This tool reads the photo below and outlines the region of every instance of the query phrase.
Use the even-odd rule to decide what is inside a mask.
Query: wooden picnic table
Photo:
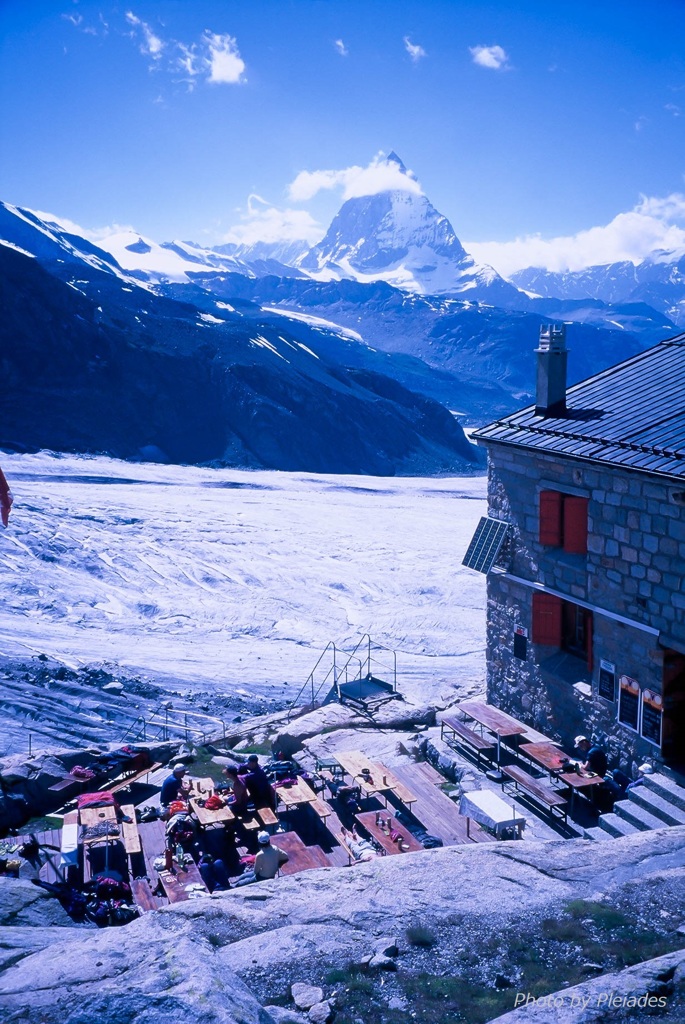
[[[472,700],[473,701],[462,701],[457,707],[458,711],[470,718],[495,735],[497,742],[497,765],[499,766],[501,758],[501,738],[506,737],[512,737],[524,735],[527,727],[511,716],[497,708],[484,702]]]
[[[116,808],[112,805],[107,806],[93,807],[84,807],[79,810],[79,821],[81,825],[89,828],[99,824],[105,821],[116,821]]]
[[[366,755],[359,751],[336,752],[336,757],[346,774],[350,775],[354,785],[359,786],[364,796],[372,796],[391,788],[387,781],[387,774],[378,768]],[[383,774],[386,774],[386,783],[383,782]]]
[[[309,785],[302,778],[297,778],[293,784],[289,786],[282,785],[277,787],[275,791],[284,804],[287,809],[299,806],[306,803],[313,803],[317,799],[316,795]]]
[[[189,802],[200,826],[204,828],[218,825],[223,827],[227,824],[234,821],[235,816],[227,802],[223,807],[212,810],[201,805],[197,800],[201,799],[205,800],[215,792],[215,782],[210,778],[190,779],[190,797]]]
[[[523,753],[531,760],[548,771],[553,776],[562,770],[562,766],[568,762],[568,757],[555,744],[550,741],[543,742],[523,743],[518,749]]]
[[[330,866],[330,861],[320,846],[306,846],[296,832],[278,833],[272,841],[272,845],[286,853],[289,858],[288,862],[280,866],[280,874],[285,875],[294,874],[301,871]]]
[[[381,762],[372,762],[374,774],[380,774],[383,781],[387,782],[390,789],[405,805],[411,809],[411,805],[417,800],[416,796]]]
[[[558,775],[559,779],[568,785],[571,791],[571,807],[573,807],[575,800],[576,792],[585,790],[596,785],[602,784],[604,780],[602,776],[593,773],[589,774],[578,774],[574,772],[568,772]]]
[[[158,874],[170,903],[182,902],[190,899],[190,891],[187,887],[192,885],[198,891],[208,893],[196,864],[192,862],[183,867],[177,866],[174,871],[161,870]]]
[[[422,851],[424,847],[409,831],[394,818],[390,817],[386,812],[378,812],[383,820],[390,823],[386,827],[399,833],[403,844],[409,849],[402,849],[397,841],[392,840],[388,832],[383,831],[380,824],[376,824],[376,811],[369,811],[356,814],[356,819],[364,828],[381,846],[386,854],[392,855],[410,852]]]

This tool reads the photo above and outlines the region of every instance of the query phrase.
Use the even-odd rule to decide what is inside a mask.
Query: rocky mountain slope
[[[457,471],[473,463],[472,450],[455,418],[435,401],[411,391],[383,373],[377,359],[349,367],[324,351],[318,352],[294,338],[281,320],[277,325],[218,303],[211,313],[140,287],[118,267],[110,268],[97,253],[82,254],[48,238],[49,252],[40,259],[9,245],[0,245],[0,299],[2,310],[2,441],[7,446],[92,452],[101,450],[127,459],[151,450],[174,462],[218,461],[227,464],[316,471],[375,473]],[[43,243],[44,233],[36,227],[33,238],[22,240]]]
[[[395,153],[386,159],[401,187],[371,195],[348,198],[320,243],[303,254],[301,244],[202,247],[190,242],[157,243],[130,230],[112,235],[96,245],[46,216],[0,204],[0,255],[4,384],[0,442],[18,449],[43,447],[135,458],[145,454],[177,462],[213,462],[240,466],[374,474],[460,472],[480,464],[450,411],[468,425],[482,424],[530,401],[534,385],[534,349],[541,322],[568,321],[570,384],[675,333],[667,300],[616,302],[611,288],[603,298],[544,295],[532,295],[472,260],[447,219],[435,209]]]
[[[320,985],[329,1009],[323,1020],[335,1013],[338,1024],[397,1024],[409,1018],[421,1024],[463,1019],[479,1024],[514,1009],[517,993],[558,994],[560,1009],[530,1019],[568,1024],[605,1017],[575,1014],[570,999],[563,1003],[564,988],[599,974],[619,993],[645,986],[665,997],[666,1009],[654,1017],[675,1024],[683,1007],[683,904],[685,877],[685,829],[673,829],[644,833],[606,844],[585,841],[509,842],[439,849],[342,868],[311,871],[153,912],[124,928],[96,932],[65,927],[54,904],[21,881],[0,887],[0,921],[4,926],[0,1003],[10,1024],[81,1024],[96,1019],[132,1024],[165,1024],[185,1018],[208,1024],[307,1020],[291,1002],[290,989],[295,981]],[[662,956],[660,966],[636,970],[623,982],[624,967]],[[609,1019],[619,1022],[634,1018],[619,1013]]]
[[[562,299],[593,299],[608,303],[643,303],[663,314],[679,327],[685,325],[685,253],[681,250],[655,252],[638,264],[627,261],[589,267],[577,272],[553,272],[533,267],[519,271],[510,278],[519,288],[527,289],[541,296]]]

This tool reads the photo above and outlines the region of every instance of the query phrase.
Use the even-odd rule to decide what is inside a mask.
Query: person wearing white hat
[[[263,880],[273,879],[277,875],[279,868],[289,860],[288,855],[282,850],[271,844],[271,838],[268,832],[260,831],[257,838],[259,850],[255,858],[253,871],[245,872],[235,884],[240,886]]]
[[[588,772],[604,777],[607,771],[607,758],[606,754],[598,744],[593,744],[585,735],[580,735],[576,737],[574,742],[576,747],[584,758],[584,762],[581,765],[581,771]]]
[[[182,794],[183,788],[183,780],[187,770],[186,766],[181,763],[177,763],[173,768],[172,773],[167,777],[162,785],[160,795],[160,806],[163,808],[167,807]]]

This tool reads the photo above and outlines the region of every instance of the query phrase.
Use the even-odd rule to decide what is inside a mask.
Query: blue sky
[[[484,3],[455,0],[204,0],[118,4],[88,0],[1,0],[0,11],[0,122],[4,141],[0,155],[0,197],[12,203],[51,212],[92,230],[125,224],[158,241],[179,237],[207,244],[229,239],[322,234],[343,199],[379,152],[395,150],[418,177],[425,192],[475,254],[507,269],[534,253],[552,265],[565,245],[577,265],[664,244],[685,244],[685,4],[683,0]],[[333,171],[316,179],[323,188],[302,188],[301,172]]]

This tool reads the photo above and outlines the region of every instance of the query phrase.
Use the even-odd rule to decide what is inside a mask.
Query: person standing
[[[275,811],[277,802],[275,792],[264,770],[259,764],[258,756],[252,753],[248,758],[247,762],[239,766],[237,770],[244,782],[250,796],[257,808],[268,807]]]
[[[0,519],[6,529],[8,526],[10,512],[13,502],[13,497],[9,485],[1,468],[0,469]]]

